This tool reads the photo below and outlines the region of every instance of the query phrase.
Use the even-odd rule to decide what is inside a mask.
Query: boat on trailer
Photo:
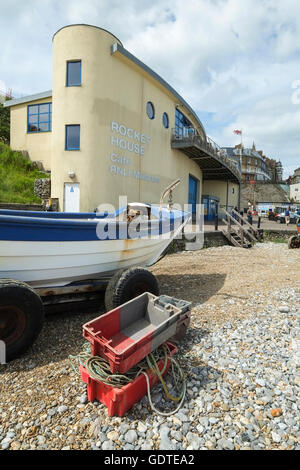
[[[118,270],[136,266],[148,267],[156,262],[174,238],[190,219],[189,213],[139,203],[131,204],[113,214],[104,213],[100,214],[91,213],[81,214],[47,212],[12,215],[12,211],[4,215],[2,210],[0,217],[0,278],[14,279],[23,281],[35,288],[62,286],[84,280],[109,278]]]
[[[5,344],[7,361],[19,356],[31,346],[40,333],[44,319],[44,313],[47,306],[81,301],[83,296],[97,295],[98,291],[105,290],[105,305],[107,310],[112,310],[145,292],[159,295],[159,288],[155,276],[145,268],[154,264],[162,257],[170,243],[190,220],[191,216],[188,212],[172,209],[172,204],[165,209],[162,204],[163,199],[179,183],[178,179],[163,192],[159,206],[137,203],[129,204],[114,213],[71,213],[12,211],[0,210],[0,345]]]

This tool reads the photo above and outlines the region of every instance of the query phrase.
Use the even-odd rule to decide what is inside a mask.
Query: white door
[[[79,183],[65,183],[64,207],[64,212],[80,212],[80,187]]]

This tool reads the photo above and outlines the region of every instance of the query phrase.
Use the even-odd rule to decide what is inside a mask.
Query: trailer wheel
[[[38,294],[29,286],[23,282],[7,279],[0,279],[0,339],[6,344],[6,361],[10,361],[18,357],[30,347],[38,336],[42,328],[44,317],[44,311],[42,302]]]
[[[288,242],[288,248],[291,249],[295,249],[300,248],[300,237],[296,236],[292,236],[292,238],[291,236]]]
[[[150,292],[154,295],[159,295],[159,289],[157,279],[151,272],[144,268],[140,267],[135,267],[119,271],[110,280],[105,293],[105,304],[107,311],[111,310],[146,292]]]

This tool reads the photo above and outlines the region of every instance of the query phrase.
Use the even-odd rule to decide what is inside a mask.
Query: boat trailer
[[[106,312],[111,310],[148,291],[155,296],[159,295],[159,289],[156,277],[148,269],[141,267],[133,267],[117,271],[111,278],[82,281],[60,287],[53,287],[35,288],[22,281],[7,279],[0,279],[0,338],[6,345],[6,362],[19,357],[32,345],[39,335],[43,326],[45,314],[61,310],[68,305],[88,306],[90,302],[103,300],[103,293]]]

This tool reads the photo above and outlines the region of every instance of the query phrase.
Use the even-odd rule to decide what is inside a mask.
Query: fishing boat
[[[173,239],[190,219],[190,215],[186,212],[143,204],[135,203],[121,209],[114,214],[102,213],[90,213],[80,214],[47,212],[25,213],[0,213],[0,278],[16,279],[25,282],[35,288],[62,286],[78,281],[111,277],[116,271],[134,266],[149,267],[157,261]]]
[[[113,213],[67,213],[43,212],[0,211],[0,345],[5,344],[7,361],[18,357],[30,347],[38,336],[43,325],[45,308],[62,305],[66,302],[80,302],[97,298],[99,291],[105,290],[105,304],[107,311],[112,310],[145,292],[158,295],[159,289],[155,276],[146,268],[156,263],[165,252],[170,243],[189,221],[191,217],[189,213],[179,210],[173,210],[171,200],[172,189],[179,183],[179,179],[165,190],[158,206],[139,203],[129,204]],[[163,198],[170,193],[169,205],[163,208]]]

